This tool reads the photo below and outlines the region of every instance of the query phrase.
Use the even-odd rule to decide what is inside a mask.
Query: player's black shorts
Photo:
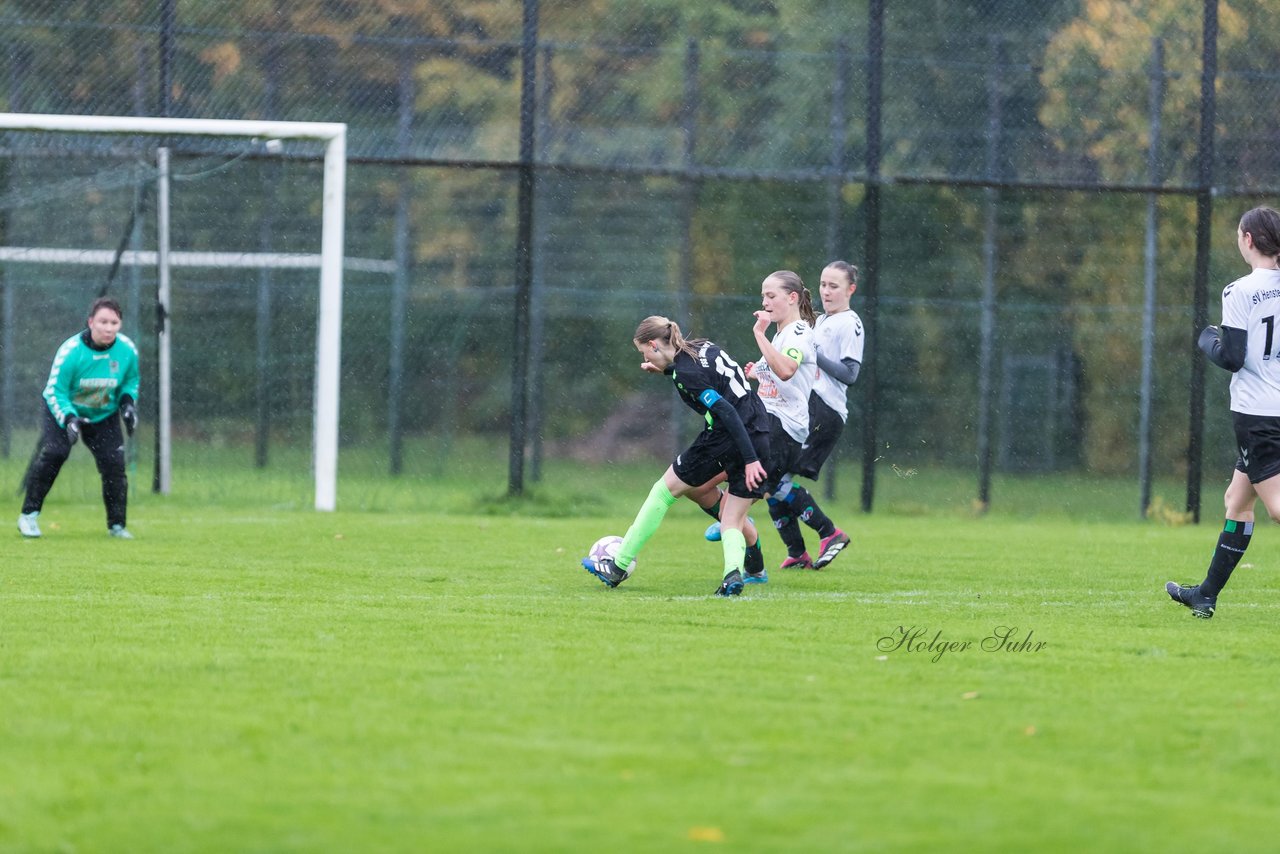
[[[1239,471],[1246,474],[1251,483],[1256,484],[1266,480],[1280,473],[1280,417],[1244,414],[1232,411],[1232,418],[1239,454],[1235,467]]]
[[[794,472],[801,452],[801,444],[791,437],[776,415],[769,413],[768,418],[771,428],[769,437],[771,454],[764,464],[766,469],[766,479],[761,488],[766,493],[776,492],[783,477]]]
[[[673,464],[674,473],[682,482],[695,486],[708,482],[723,472],[727,475],[728,492],[735,496],[754,499],[763,497],[762,487],[752,490],[747,487],[745,477],[745,466],[735,441],[724,431],[707,431],[703,430],[689,448],[678,456]],[[748,433],[760,461],[767,469],[770,456],[770,437],[768,433]]]
[[[816,394],[811,394],[809,404],[810,432],[807,440],[801,450],[793,474],[816,480],[822,466],[836,445],[845,425],[845,420]]]

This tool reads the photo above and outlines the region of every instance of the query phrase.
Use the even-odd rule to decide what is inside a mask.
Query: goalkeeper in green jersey
[[[22,536],[33,538],[42,536],[37,520],[45,499],[72,448],[81,438],[92,453],[101,476],[109,535],[125,539],[133,538],[126,527],[127,483],[122,423],[131,436],[136,427],[139,380],[137,348],[131,340],[119,333],[122,315],[118,302],[106,297],[97,299],[90,308],[86,329],[65,341],[57,350],[43,395],[46,405],[42,412],[40,442],[25,479],[26,494],[18,524]]]

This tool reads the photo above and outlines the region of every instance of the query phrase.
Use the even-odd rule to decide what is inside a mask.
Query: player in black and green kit
[[[679,455],[654,486],[626,534],[615,558],[583,559],[583,567],[612,589],[628,578],[635,556],[657,529],[667,511],[681,495],[689,495],[724,476],[729,486],[722,501],[721,515],[724,574],[716,595],[733,596],[742,593],[745,573],[763,572],[757,533],[747,520],[747,508],[764,494],[760,491],[767,474],[761,461],[769,457],[769,425],[764,406],[748,384],[741,368],[727,353],[710,341],[684,339],[678,326],[665,317],[652,316],[641,322],[632,341],[643,357],[642,369],[670,376],[682,401],[701,416],[706,425],[691,446]]]
[[[86,329],[64,342],[57,351],[43,396],[45,401],[39,447],[25,478],[26,495],[18,524],[21,535],[32,538],[42,536],[37,522],[42,505],[73,445],[82,437],[95,459],[102,480],[108,530],[112,537],[132,539],[126,525],[127,481],[121,420],[131,436],[136,425],[139,378],[137,349],[133,342],[119,333],[122,315],[118,302],[106,297],[97,299],[91,306]]]

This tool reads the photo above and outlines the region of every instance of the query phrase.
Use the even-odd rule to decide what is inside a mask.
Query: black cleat
[[[617,567],[614,559],[608,557],[602,558],[598,561],[588,557],[581,560],[583,567],[608,587],[615,588],[629,577],[630,573],[622,570]]]
[[[1209,619],[1213,617],[1216,607],[1216,596],[1212,597],[1200,593],[1199,585],[1193,586],[1180,585],[1170,580],[1166,585],[1166,591],[1173,600],[1189,608],[1195,617],[1203,619]]]
[[[744,588],[744,584],[741,573],[735,569],[725,576],[721,585],[714,593],[718,596],[736,596],[741,594]]]

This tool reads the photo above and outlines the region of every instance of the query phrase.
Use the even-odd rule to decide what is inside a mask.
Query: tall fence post
[[[391,476],[399,475],[403,469],[403,401],[405,396],[404,359],[410,259],[410,206],[413,192],[411,181],[404,179],[398,181],[393,238],[393,254],[395,266],[392,282],[390,309],[388,383],[388,421],[389,469]],[[415,89],[413,78],[414,55],[409,44],[401,47],[398,64],[397,105],[397,148],[400,156],[407,159],[411,151]]]
[[[691,37],[686,44],[683,78],[683,92],[680,120],[683,147],[679,210],[681,234],[680,263],[678,279],[675,283],[675,318],[687,333],[692,325],[690,296],[693,276],[693,230],[700,185],[694,173],[696,167],[697,117],[700,110],[700,49],[697,40]],[[668,399],[668,418],[674,453],[679,453],[683,449],[688,429],[683,414],[685,408],[677,395],[670,395]]]
[[[1217,56],[1218,12],[1217,0],[1204,0],[1200,127],[1198,150],[1198,186],[1196,198],[1197,221],[1195,270],[1193,292],[1193,320],[1190,338],[1192,350],[1189,413],[1190,419],[1187,458],[1187,495],[1186,508],[1196,523],[1200,521],[1205,407],[1204,394],[1205,362],[1195,343],[1198,332],[1208,324],[1207,293],[1211,245],[1212,187],[1214,172],[1215,140],[1214,125],[1216,118],[1215,86],[1217,71]]]
[[[8,269],[0,265],[0,458],[8,458],[10,454],[13,411],[13,375],[15,362],[13,324],[13,281]],[[10,237],[9,230],[9,216],[7,210],[0,210],[0,245],[8,245]],[[9,188],[9,172],[12,160],[6,157],[0,164],[0,190],[7,192]]]
[[[6,274],[0,280],[0,356],[3,366],[0,376],[0,456],[8,458],[11,451],[12,422],[15,403],[15,355],[14,351],[15,303],[14,283],[11,277]]]
[[[273,291],[272,271],[264,266],[258,273],[256,327],[256,383],[255,467],[266,468],[269,457],[272,405],[272,381],[271,362]],[[261,252],[269,252],[273,246],[276,215],[276,199],[281,179],[280,164],[275,158],[262,164],[264,185],[267,189],[264,206],[259,224],[258,245]],[[271,35],[267,41],[264,59],[264,109],[267,118],[277,118],[281,115],[279,89],[281,54],[279,35]]]
[[[1140,518],[1145,518],[1151,502],[1153,442],[1154,361],[1157,269],[1157,193],[1147,193],[1144,259],[1144,283],[1139,428],[1139,458]],[[1160,183],[1159,150],[1162,125],[1162,111],[1165,88],[1164,79],[1163,40],[1157,37],[1152,39],[1152,56],[1149,85],[1149,118],[1148,179],[1153,186]]]
[[[15,345],[16,301],[16,282],[8,269],[0,267],[0,456],[7,458],[10,454],[15,411],[16,363]],[[11,46],[8,55],[8,97],[9,109],[14,112],[24,112],[26,107],[27,70],[31,65],[31,51],[20,44]],[[10,155],[0,166],[0,187],[8,191],[15,158]],[[0,245],[7,245],[11,239],[9,215],[7,208],[0,212]]]
[[[836,44],[836,61],[832,84],[832,98],[830,120],[830,139],[829,168],[831,176],[827,189],[827,208],[826,263],[843,257],[844,215],[843,191],[845,184],[847,137],[846,103],[851,73],[851,54],[847,38],[842,36]],[[836,498],[837,469],[840,455],[840,444],[837,442],[825,464],[826,473],[823,496],[828,499]]]
[[[863,320],[869,348],[865,356],[861,379],[866,406],[863,419],[863,474],[861,494],[862,512],[870,513],[873,506],[877,452],[876,424],[878,415],[878,354],[881,344],[878,337],[878,321],[881,212],[880,208],[881,118],[883,92],[884,0],[870,0],[868,11],[867,104],[865,168],[867,184],[865,200],[866,227],[864,247],[866,296]]]
[[[538,0],[523,0],[521,59],[521,87],[518,176],[516,262],[513,315],[513,352],[508,495],[519,496],[524,492],[525,447],[527,440],[527,415],[530,339],[534,181],[534,136],[536,113],[536,77],[538,10]]]
[[[142,341],[142,272],[140,264],[134,263],[128,267],[128,297],[125,309],[124,328],[138,343]],[[147,104],[147,76],[150,70],[147,61],[146,43],[141,38],[134,42],[135,75],[132,90],[134,116],[146,116],[149,111]],[[139,166],[133,200],[134,222],[130,237],[130,249],[138,253],[143,247],[143,216],[149,179]],[[138,442],[128,442],[129,481],[131,494],[136,488],[136,478],[132,476],[136,466],[138,454]]]
[[[979,469],[978,505],[984,513],[990,506],[992,455],[992,408],[997,318],[996,278],[997,266],[997,214],[1000,201],[1000,191],[995,185],[984,187],[983,272],[980,317],[979,379],[977,424],[977,457]],[[1002,80],[1003,50],[998,36],[992,35],[989,40],[991,61],[988,74],[988,123],[986,145],[985,177],[990,183],[998,180],[1000,143],[1002,131]]]
[[[540,168],[535,171],[534,182],[535,194],[535,218],[533,230],[532,262],[530,351],[531,367],[529,414],[531,434],[531,479],[536,483],[541,481],[544,446],[544,410],[543,403],[545,384],[544,342],[546,321],[545,291],[546,247],[548,237],[546,225],[550,195],[548,191],[548,173]],[[552,130],[551,104],[554,93],[554,79],[552,68],[554,45],[542,45],[541,74],[539,78],[535,151],[544,161],[550,146]]]

